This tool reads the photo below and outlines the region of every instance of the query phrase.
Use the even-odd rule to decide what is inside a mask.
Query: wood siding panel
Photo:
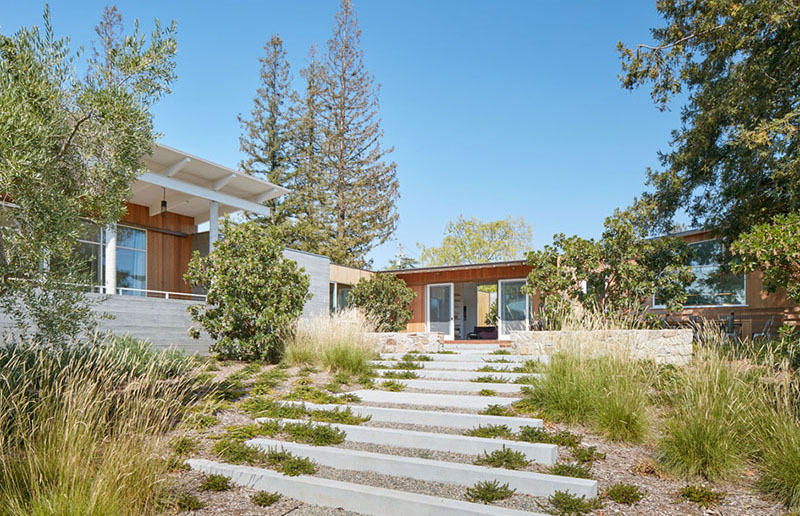
[[[126,215],[119,220],[121,224],[127,223],[147,229],[147,289],[172,292],[191,293],[191,287],[183,280],[192,252],[190,235],[196,231],[196,226],[193,218],[168,212],[165,216],[158,215],[150,217],[149,207],[128,203]],[[186,236],[174,235],[160,232],[155,229],[160,229],[188,234]]]

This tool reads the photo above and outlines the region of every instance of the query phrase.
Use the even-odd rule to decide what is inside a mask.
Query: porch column
[[[209,253],[213,251],[214,245],[218,238],[218,219],[219,217],[218,202],[213,200],[210,203],[209,233],[209,250],[208,248]]]
[[[116,222],[108,226],[105,231],[106,242],[105,243],[105,294],[116,294],[117,280],[117,229]]]

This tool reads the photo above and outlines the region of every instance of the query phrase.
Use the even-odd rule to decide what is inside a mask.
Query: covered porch
[[[405,330],[412,332],[438,332],[444,334],[446,342],[477,344],[483,342],[508,342],[512,331],[529,330],[536,298],[522,292],[530,267],[523,261],[504,262],[434,267],[391,271],[417,293],[412,305],[413,315]],[[496,306],[497,318],[486,318],[492,310],[492,305]]]
[[[80,251],[90,264],[94,290],[107,294],[190,300],[204,300],[203,292],[194,292],[183,278],[193,251],[210,252],[218,238],[218,221],[220,216],[241,211],[267,216],[270,210],[262,203],[285,194],[287,190],[262,180],[158,143],[152,154],[144,160],[148,170],[132,184],[126,215],[115,224],[102,228],[89,221],[84,221],[84,230],[80,240]]]

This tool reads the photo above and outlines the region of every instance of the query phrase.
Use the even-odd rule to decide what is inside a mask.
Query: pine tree
[[[328,175],[322,165],[322,150],[324,142],[321,119],[323,109],[322,90],[324,86],[324,71],[317,55],[316,47],[312,46],[309,52],[307,67],[300,71],[300,75],[307,82],[303,95],[293,94],[292,107],[290,114],[293,153],[291,159],[293,169],[291,191],[284,200],[284,211],[292,214],[292,224],[282,228],[281,237],[286,244],[297,249],[314,252],[324,252],[321,245],[334,237],[326,218],[326,212],[330,210]]]
[[[337,263],[362,267],[367,265],[366,255],[372,248],[385,242],[395,230],[398,218],[396,203],[399,193],[395,162],[387,163],[384,158],[394,149],[380,146],[383,135],[378,116],[378,99],[379,87],[364,66],[357,18],[349,0],[342,0],[333,37],[328,42],[328,53],[325,65],[323,96],[325,108],[322,118],[325,135],[323,150],[324,165],[330,175],[330,223],[334,231],[333,240],[323,243],[320,250]]]
[[[241,164],[241,168],[247,173],[287,188],[292,188],[291,152],[291,125],[289,114],[292,95],[291,87],[290,70],[281,38],[276,33],[265,45],[265,57],[258,59],[261,63],[260,74],[260,85],[253,100],[253,106],[249,119],[239,115],[238,119],[244,132],[240,137],[240,148],[248,156]],[[289,224],[289,219],[292,214],[286,208],[285,197],[266,202],[271,211],[268,223],[280,226]]]

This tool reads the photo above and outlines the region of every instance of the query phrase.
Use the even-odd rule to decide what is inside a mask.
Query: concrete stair
[[[522,471],[492,468],[464,463],[405,456],[401,451],[382,453],[383,449],[413,449],[477,456],[504,448],[523,453],[529,460],[545,465],[553,465],[558,457],[558,446],[550,444],[475,437],[457,434],[373,426],[372,423],[393,423],[414,426],[464,430],[486,425],[505,425],[515,432],[526,426],[542,428],[542,421],[538,419],[475,414],[491,405],[509,406],[520,399],[516,397],[475,395],[482,388],[505,394],[519,393],[521,384],[470,381],[485,376],[492,376],[512,381],[529,374],[505,371],[479,372],[475,370],[486,365],[510,370],[526,360],[547,360],[542,357],[520,357],[487,354],[499,346],[456,344],[445,348],[457,349],[458,354],[429,354],[433,361],[418,361],[423,368],[415,371],[421,378],[393,380],[406,385],[407,390],[396,392],[373,389],[352,391],[362,402],[340,405],[283,401],[284,405],[302,405],[311,410],[348,410],[357,415],[371,417],[370,421],[361,425],[310,422],[343,430],[348,442],[390,447],[381,449],[381,453],[334,446],[313,446],[265,438],[247,440],[248,445],[264,449],[283,449],[329,468],[408,478],[418,482],[437,482],[469,487],[479,482],[496,480],[516,490],[517,494],[544,497],[563,490],[578,496],[597,497],[597,481]],[[343,509],[367,515],[395,516],[454,516],[459,515],[544,516],[538,513],[472,503],[458,499],[425,495],[401,490],[303,475],[292,477],[267,469],[223,464],[206,460],[189,460],[190,466],[199,471],[227,476],[237,484],[280,493],[308,504]],[[391,367],[396,361],[375,361],[375,365]],[[279,419],[286,424],[307,420]],[[403,357],[395,354],[380,357],[386,359]],[[510,362],[486,363],[499,358]],[[258,418],[263,423],[271,418]]]
[[[487,363],[475,361],[431,361],[429,362],[415,362],[421,369],[438,370],[451,370],[476,371],[484,367],[490,367],[496,370],[512,372],[516,368],[521,365],[517,363]],[[370,362],[379,368],[392,369],[396,367],[399,362],[391,361],[376,360]],[[487,371],[486,374],[491,374],[492,371]]]

